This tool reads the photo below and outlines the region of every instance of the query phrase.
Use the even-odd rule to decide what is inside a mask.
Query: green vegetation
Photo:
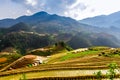
[[[0,65],[0,69],[6,66],[15,61],[21,57],[23,56],[20,54],[6,54],[8,55],[3,54],[5,55],[0,55],[0,58],[6,58],[7,59],[3,64],[1,61]]]
[[[69,51],[74,50],[63,41],[59,41],[61,42],[55,43],[55,46],[60,48],[64,48]]]
[[[113,80],[115,78],[116,74],[116,69],[118,69],[118,67],[116,63],[111,63],[108,65],[109,69],[106,74],[105,76],[109,78],[111,80]],[[102,77],[103,75],[101,71],[96,72],[98,73],[94,73],[98,80],[102,80]]]
[[[102,80],[102,73],[103,72],[99,71],[95,73],[94,73],[97,79],[98,80]]]
[[[64,61],[70,59],[76,58],[83,57],[87,55],[90,55],[98,53],[98,51],[93,51],[89,50],[87,51],[76,53],[68,52],[67,55],[66,55],[60,58],[62,59],[59,60]]]
[[[89,50],[99,51],[102,50],[106,50],[110,49],[110,47],[102,46],[95,46],[93,47],[89,47]]]
[[[112,57],[120,57],[120,49],[118,48],[114,48],[112,49],[104,50],[100,53],[98,54],[99,56]]]
[[[12,47],[16,49],[16,51],[17,49],[19,53],[24,54],[25,54],[27,50],[29,50],[37,48],[44,47],[49,45],[49,40],[50,42],[49,36],[45,35],[47,36],[40,36],[37,34],[22,33],[20,32],[12,32],[14,33],[10,33],[4,36],[1,40],[0,45],[3,45],[1,46],[0,47],[0,51],[8,47]]]
[[[66,46],[64,42],[59,42],[54,45],[55,46],[50,46],[34,50],[32,51],[42,50],[43,52],[45,51],[49,51],[54,54],[48,56],[48,60],[45,61],[45,64],[42,64],[38,66],[31,66],[31,64],[28,64],[28,67],[24,68],[16,69],[8,71],[8,74],[6,69],[3,74],[2,71],[0,75],[0,76],[6,74],[4,75],[7,75],[2,78],[0,78],[1,79],[7,79],[8,77],[12,79],[13,77],[14,76],[16,80],[18,79],[22,79],[26,77],[27,75],[27,79],[38,78],[54,77],[56,80],[56,77],[68,77],[69,80],[71,76],[75,78],[76,75],[77,79],[79,77],[80,79],[84,77],[85,79],[91,79],[91,75],[93,79],[96,79],[101,80],[103,78],[107,78],[107,77],[112,80],[111,78],[116,77],[116,70],[117,66],[114,64],[110,64],[108,67],[107,64],[109,64],[113,59],[115,62],[116,63],[120,63],[119,58],[113,57],[98,56],[98,54],[102,52],[102,51],[106,51],[115,50],[115,52],[117,48],[115,49],[110,49],[112,48],[106,49],[107,48],[103,49],[105,47],[102,47],[102,49],[98,47],[94,47],[94,49],[82,48],[70,51],[66,50]],[[108,76],[103,76],[106,74],[103,74],[104,71],[107,71],[107,75]],[[21,78],[22,73],[25,73],[25,77],[23,77]],[[109,66],[109,68],[108,72],[106,69],[108,69]],[[96,73],[93,75],[94,71]],[[59,74],[58,76],[55,74]],[[79,71],[78,72],[74,72],[77,71]],[[80,73],[80,70],[82,72]],[[82,74],[86,73],[85,74],[85,75]],[[73,73],[75,74],[70,74]],[[119,52],[118,50],[117,52]],[[13,72],[14,70],[14,74]],[[100,70],[102,71],[99,71]],[[66,74],[63,74],[64,73]],[[63,76],[64,75],[66,76]],[[86,75],[86,78],[85,77]]]
[[[115,78],[116,74],[116,70],[114,69],[118,69],[118,67],[116,63],[111,63],[108,65],[109,69],[107,73],[108,78],[111,80],[113,80]]]
[[[23,56],[20,54],[9,54],[7,55],[0,55],[0,59],[2,57],[8,58],[8,60],[12,61],[16,60],[21,57]]]
[[[7,27],[5,28],[0,28],[0,56],[1,60],[0,65],[0,79],[5,80],[11,79],[15,78],[15,80],[19,79],[22,80],[26,80],[26,76],[29,80],[29,78],[53,77],[55,79],[54,77],[65,77],[69,79],[72,77],[89,77],[89,78],[93,77],[99,79],[104,78],[104,75],[102,72],[107,71],[102,69],[109,69],[107,72],[107,76],[105,76],[112,80],[116,77],[117,72],[116,71],[117,68],[120,64],[120,49],[116,48],[109,48],[112,47],[120,47],[120,43],[118,39],[108,33],[112,32],[111,31],[106,33],[106,32],[100,29],[84,24],[82,24],[73,19],[67,17],[63,17],[56,15],[51,15],[45,12],[41,12],[39,13],[34,14],[31,16],[23,16],[13,20],[14,19],[5,19],[0,21],[0,26],[3,27]],[[36,59],[36,55],[32,60],[29,56],[27,58],[21,56],[28,55],[26,54],[30,54],[37,55],[37,58],[42,58],[38,60],[46,59],[44,63],[37,66],[37,63],[33,64],[33,59]],[[4,51],[11,47],[13,50],[13,52],[9,51]],[[2,55],[1,56],[2,52],[6,52],[7,55]],[[114,60],[115,62],[114,64],[110,62]],[[94,76],[93,74],[94,70],[96,72]],[[17,61],[17,59],[18,59],[18,63],[13,61]],[[14,65],[12,67],[12,61]],[[109,66],[105,65],[109,63]],[[119,64],[117,67],[116,63]],[[91,47],[91,46],[95,46],[96,47]],[[77,48],[81,48],[81,49],[77,49]],[[87,48],[85,47],[89,47],[89,49]],[[23,59],[19,59],[21,57]],[[55,45],[51,45],[54,44],[55,42]],[[19,67],[22,66],[22,68]],[[105,47],[108,46],[110,47]],[[77,50],[72,50],[75,49]]]
[[[65,50],[69,51],[73,49],[67,45],[67,44],[62,41],[60,42],[55,43],[53,46],[51,46],[38,49],[28,52],[28,54],[31,54],[43,56],[50,56],[51,55],[60,53],[60,52]]]
[[[31,64],[26,65],[29,67],[30,67],[34,66]]]
[[[22,78],[18,79],[21,80],[27,80],[26,75],[24,72],[22,75]]]
[[[28,79],[33,78],[38,78],[45,77],[43,78],[50,77],[54,77],[56,79],[55,77],[64,77],[64,76],[68,77],[68,80],[71,76],[75,78],[76,75],[77,79],[79,76],[80,80],[84,75],[85,78],[84,73],[93,74],[94,70],[96,73],[96,75],[94,76],[91,75],[86,75],[86,79],[85,77],[86,80],[88,76],[88,79],[91,79],[91,76],[94,78],[92,79],[96,78],[97,75],[97,79],[101,78],[100,75],[101,77],[101,72],[96,72],[100,69],[104,69],[109,68],[105,65],[109,62],[108,61],[111,63],[112,58],[107,57],[107,59],[100,57],[97,56],[93,57],[91,56],[93,55],[97,55],[95,54],[99,51],[91,51],[89,50],[87,51],[76,53],[74,55],[80,54],[79,55],[74,57],[69,58],[67,58],[72,60],[70,62],[64,61],[64,63],[58,63],[58,64],[54,62],[53,63],[55,64],[42,64],[36,67],[32,67],[24,68],[16,70],[13,71],[15,71],[14,74],[9,74],[12,73],[12,69],[9,73],[5,73],[9,75],[10,76],[5,76],[1,78],[0,79],[5,79],[7,80],[8,78],[13,79],[13,75],[15,80],[16,78],[16,80],[21,78],[21,74],[24,73],[25,73]],[[56,57],[59,55],[57,54],[53,54],[57,56],[54,56],[55,59],[55,57],[60,59],[62,59],[60,58],[67,55],[71,53],[69,53],[65,54],[64,54],[61,56],[60,57],[61,53],[60,52],[59,57]],[[76,60],[74,62],[74,59],[78,59]],[[52,56],[49,58],[53,58]],[[117,59],[115,60],[119,62]],[[84,59],[79,58],[81,57]],[[70,54],[72,54],[74,53],[72,53]],[[84,58],[85,57],[87,58]],[[82,70],[84,71],[81,71]],[[87,71],[89,72],[86,72]],[[2,76],[2,73],[1,74]],[[81,74],[78,74],[79,73]],[[103,78],[103,75],[102,77]]]

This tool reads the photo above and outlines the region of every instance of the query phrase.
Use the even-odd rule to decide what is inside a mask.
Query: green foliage
[[[20,54],[11,54],[9,58],[9,59],[13,59],[16,60],[21,57],[23,56]]]
[[[70,46],[66,46],[66,48],[68,51],[72,51],[73,50]]]
[[[63,41],[59,41],[61,42],[55,43],[55,46],[60,48],[64,48],[69,51],[74,50]]]
[[[42,48],[42,51],[41,48],[39,49],[34,50],[30,52],[27,53],[30,54],[31,54],[43,56],[48,56],[52,54],[59,53],[59,52],[64,50],[71,51],[73,49],[70,47],[65,43],[61,41],[62,42],[59,42],[55,43],[55,45],[47,47]]]
[[[23,77],[18,80],[27,80],[25,73],[23,73],[22,76]]]
[[[118,69],[118,67],[116,63],[111,63],[108,65],[109,69],[106,74],[107,77],[111,80],[113,80],[115,77],[116,73],[116,69]],[[102,72],[100,71],[96,72],[98,73],[94,73],[98,80],[102,80]]]
[[[115,47],[119,47],[119,44],[118,46],[119,42],[118,40],[115,41],[116,38],[111,35],[108,36],[110,37],[106,36],[109,34],[105,33],[89,33],[81,32],[79,33],[78,33],[69,40],[68,43],[71,47],[75,49],[78,48],[82,47],[82,48],[94,46],[104,46]]]
[[[116,73],[115,69],[119,68],[118,67],[116,63],[111,63],[108,65],[109,69],[107,73],[107,75],[110,80],[113,80],[115,77]]]
[[[110,49],[102,51],[99,55],[100,56],[110,57],[114,57],[118,56],[119,58],[120,54],[120,49],[114,48],[115,49]]]
[[[66,47],[66,44],[62,41],[55,43],[55,46],[58,47]]]
[[[111,48],[104,46],[95,46],[93,47],[89,47],[89,50],[99,51],[100,50],[107,50]]]
[[[99,71],[95,73],[94,73],[97,79],[98,80],[102,80],[102,73],[103,72]]]
[[[26,23],[20,22],[7,29],[7,33],[13,32],[26,31],[32,31],[32,28],[28,25]]]
[[[34,66],[31,64],[26,65],[29,67],[30,67]]]
[[[98,51],[93,51],[87,50],[89,51],[75,53],[70,52],[66,55],[60,58],[62,59],[59,60],[63,61],[74,58],[82,57],[87,55],[92,54],[98,53]]]
[[[9,54],[5,55],[4,53],[4,55],[0,55],[0,57],[4,57],[8,59],[7,61],[12,61],[16,60],[21,57],[23,56],[20,54],[14,53],[16,54]]]
[[[37,34],[31,34],[23,33],[17,32],[19,33],[15,32],[12,32],[14,33],[10,33],[4,36],[1,41],[0,43],[1,47],[0,45],[0,50],[4,49],[8,47],[13,47],[17,49],[19,53],[24,54],[25,54],[27,49],[32,49],[48,46],[49,44],[49,40],[50,42],[49,36],[45,35],[47,36],[40,36]]]
[[[52,54],[52,52],[51,51],[53,50],[49,50],[43,51],[35,50],[37,51],[34,51],[27,54],[32,54],[42,56],[47,56]]]

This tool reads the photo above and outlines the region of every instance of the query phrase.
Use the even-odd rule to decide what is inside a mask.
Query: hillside
[[[113,47],[119,47],[120,45],[120,43],[116,36],[119,37],[119,32],[115,30],[113,31],[115,32],[108,31],[105,29],[99,28],[85,24],[82,24],[75,20],[68,17],[58,16],[60,15],[52,14],[52,15],[45,12],[39,12],[30,16],[22,16],[16,19],[12,20],[13,25],[12,26],[10,25],[6,27],[4,25],[1,29],[0,27],[0,51],[8,47],[12,47],[18,50],[19,53],[24,54],[29,50],[47,46],[55,43],[61,41],[63,41],[69,45],[73,48],[85,47],[94,46],[99,46],[101,45]],[[11,21],[1,20],[2,23],[0,25],[5,24],[7,24],[8,25]]]
[[[8,29],[6,33],[3,33],[5,34],[1,36],[0,49],[1,51],[5,49],[5,48],[12,47],[18,50],[19,53],[24,54],[28,51],[34,49],[38,48],[43,47],[54,44],[55,43],[61,41],[63,41],[69,45],[73,48],[76,49],[80,47],[84,47],[97,46],[103,46],[118,47],[120,46],[119,44],[119,40],[115,37],[109,34],[105,33],[98,33],[82,32],[76,32],[76,34],[72,33],[66,33],[50,34],[40,34],[36,32],[31,32],[31,29],[25,28],[26,27],[22,28],[18,27],[20,28],[12,27]]]
[[[25,53],[27,54],[23,53],[22,54],[18,53],[18,50],[16,50],[12,47],[7,48],[1,51],[0,54],[0,69],[5,70],[9,70],[10,68],[15,69],[23,67],[27,67],[28,66],[29,68],[29,64],[31,67],[32,65],[36,66],[40,64],[43,64],[45,60],[49,58],[48,56],[54,55],[62,52],[67,52],[72,50],[72,48],[67,45],[63,42],[58,42],[60,43],[56,43],[53,45],[44,47],[30,50]],[[23,51],[27,49],[25,49],[20,50]],[[30,45],[29,47],[31,47]],[[32,47],[34,47],[33,45]]]
[[[31,32],[12,32],[10,33],[9,33],[3,36],[0,43],[1,47],[0,45],[0,51],[1,51],[6,48],[8,47],[12,47],[18,50],[19,53],[24,54],[25,54],[27,50],[29,50],[37,48],[44,47],[49,45],[51,41],[50,37],[47,35],[41,35]]]
[[[115,37],[106,33],[91,33],[87,32],[89,33],[85,32],[81,32],[79,33],[74,36],[67,42],[71,47],[75,49],[81,47],[86,48],[84,47],[97,46],[104,46],[115,47],[119,47],[120,43],[119,45],[119,40]]]
[[[57,53],[59,54],[50,55],[47,60],[46,63],[31,67],[27,67],[16,69],[11,70],[7,71],[1,72],[0,77],[1,80],[13,79],[20,80],[18,79],[23,78],[23,76],[30,80],[36,79],[34,80],[39,80],[48,79],[46,80],[53,79],[84,79],[82,80],[91,79],[98,79],[95,75],[94,73],[100,71],[102,72],[101,78],[103,79],[107,79],[108,77],[105,75],[108,70],[109,72],[108,67],[109,69],[108,65],[112,63],[112,62],[117,63],[118,67],[120,67],[119,62],[120,64],[119,58],[120,60],[120,54],[119,56],[120,50],[119,48],[115,48],[105,47],[100,46],[100,47],[81,48],[80,48],[76,50],[70,51],[64,51]],[[118,72],[115,73],[117,74],[113,77],[115,78],[119,78],[120,73]],[[25,59],[29,57],[27,55]],[[103,53],[104,51],[104,55]]]
[[[100,27],[106,27],[104,28],[108,27],[107,28],[113,27],[120,28],[119,25],[120,27],[119,19],[120,21],[119,15],[120,17],[120,11],[113,13],[109,15],[102,15],[89,18],[84,19],[79,21],[79,22],[90,25]]]
[[[84,20],[79,20],[79,22],[85,24],[93,26],[97,26],[95,27],[100,28],[98,29],[102,31],[100,32],[105,32],[109,34],[113,35],[119,39],[120,39],[120,31],[119,33],[120,29],[120,22],[119,24],[120,18],[119,19],[120,13],[120,11],[113,13],[109,15],[102,15],[89,18],[83,19]]]

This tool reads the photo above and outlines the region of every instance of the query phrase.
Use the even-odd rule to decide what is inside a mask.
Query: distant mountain
[[[77,49],[75,48],[83,47],[84,49],[84,47],[99,46],[104,46],[115,47],[119,47],[120,45],[119,40],[115,37],[109,34],[105,33],[91,33],[81,32],[77,34],[71,38],[72,39],[68,41],[68,43],[71,47]]]
[[[93,31],[97,32],[101,29],[98,30],[96,27],[84,24],[82,24],[75,20],[69,17],[60,16],[55,14],[51,14],[53,15],[46,13],[48,12],[41,11],[43,12],[39,12],[30,16],[22,16],[15,19],[6,19],[0,20],[0,29],[3,28],[11,28],[8,30],[14,30],[12,29],[16,26],[19,26],[15,29],[18,29],[17,28],[19,29],[17,31],[20,29],[18,28],[21,24],[22,25],[24,26],[19,28],[21,28],[21,29],[25,27],[26,29],[29,25],[29,29],[30,28],[36,32],[40,33],[44,34],[42,33],[46,33],[50,34],[62,32],[63,34],[64,32],[67,33],[65,32],[71,33],[71,32],[73,33],[82,31],[86,31],[86,30],[90,32]]]
[[[41,33],[54,33],[62,31],[64,32],[65,31],[69,31],[66,29],[70,28],[69,32],[70,31],[73,31],[80,30],[80,26],[79,22],[78,22],[75,20],[71,18],[67,17],[59,16],[55,14],[51,15],[47,13],[42,11],[43,12],[39,12],[30,16],[22,16],[16,19],[8,19],[0,20],[0,27],[3,28],[7,28],[12,26],[18,23],[22,22],[27,24],[31,26],[32,29],[33,27],[35,31]]]
[[[94,17],[84,19],[79,21],[81,23],[82,23],[94,26],[101,27],[109,28],[112,27],[120,28],[120,11],[118,12],[116,12],[109,15],[102,15]]]
[[[116,37],[116,31],[118,32],[117,35],[120,35],[119,30],[116,29],[115,28],[113,33],[111,29],[115,27],[111,27],[109,30],[109,34],[106,29],[93,26],[86,24],[80,23],[77,21],[71,18],[62,16],[59,16],[55,14],[52,15],[42,11],[43,12],[39,12],[30,16],[22,16],[16,19],[8,19],[0,20],[0,51],[1,51],[9,47],[15,48],[19,52],[23,54],[26,53],[27,50],[43,47],[53,44],[57,42],[63,41],[69,44],[71,47],[76,48],[82,47],[97,46],[101,45],[106,46],[114,47],[118,47],[120,46],[120,42],[113,36],[114,33]]]

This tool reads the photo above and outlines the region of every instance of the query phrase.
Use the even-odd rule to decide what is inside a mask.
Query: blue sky
[[[16,18],[23,15],[31,15],[37,12],[41,11],[45,11],[51,14],[57,14],[63,16],[71,17],[78,20],[89,17],[91,17],[99,15],[103,15],[103,14],[107,15],[115,12],[120,11],[120,0],[0,0],[0,19],[9,18]]]

